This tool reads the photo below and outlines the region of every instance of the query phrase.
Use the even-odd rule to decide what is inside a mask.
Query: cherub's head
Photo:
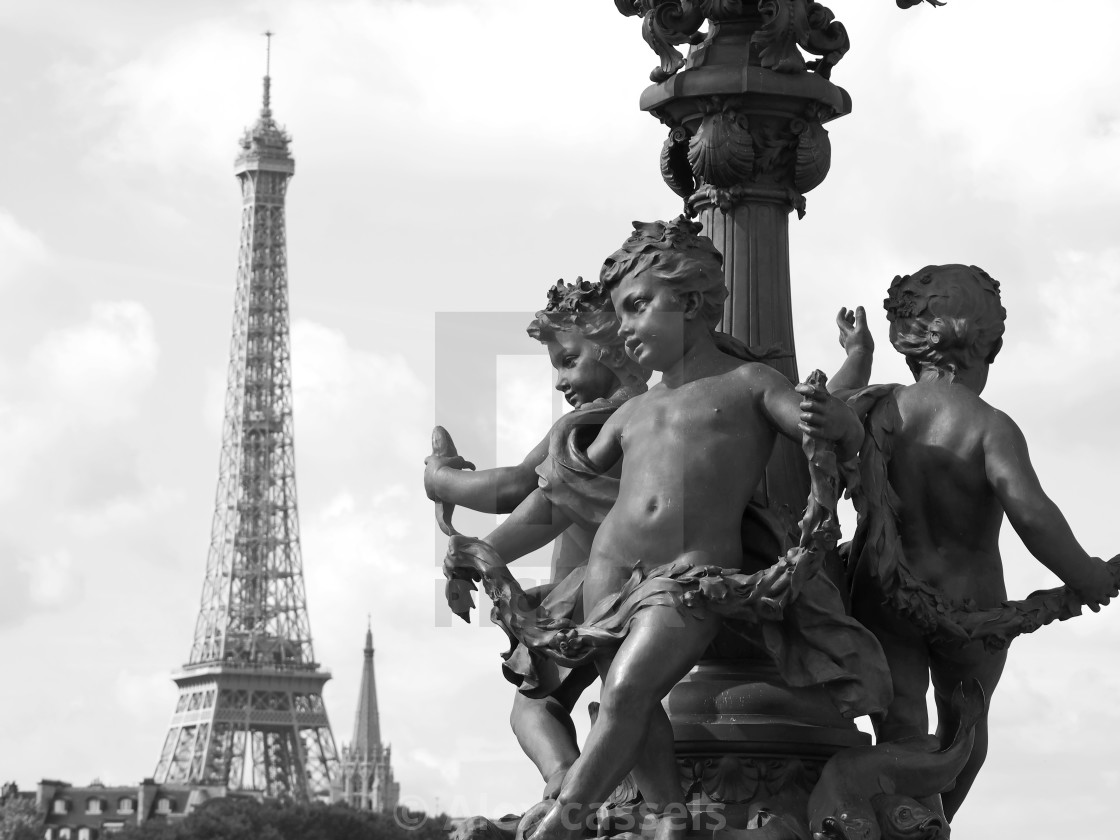
[[[991,365],[1000,349],[1005,326],[1006,312],[1000,301],[999,284],[980,268],[955,264],[939,266],[926,266],[914,274],[894,278],[884,304],[890,324],[890,339],[896,350],[903,354],[916,380],[925,369],[953,379],[961,372]]]
[[[626,354],[622,339],[618,332],[619,323],[610,306],[610,298],[600,285],[577,279],[573,285],[560,280],[549,290],[547,306],[537,313],[527,329],[529,335],[546,345],[552,365],[557,373],[556,387],[574,407],[610,396],[621,387],[635,388],[643,385],[651,375]]]
[[[691,330],[713,331],[723,313],[723,304],[728,294],[722,267],[722,256],[708,237],[699,235],[702,226],[683,217],[670,222],[633,223],[635,230],[619,249],[605,260],[600,277],[604,288],[609,292],[620,321],[628,352],[648,366],[661,370],[683,351],[686,335]]]

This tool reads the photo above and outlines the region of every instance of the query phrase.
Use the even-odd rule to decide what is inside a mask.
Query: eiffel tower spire
[[[174,678],[181,693],[155,773],[156,782],[216,785],[302,799],[326,795],[340,768],[321,688],[331,676],[315,661],[304,589],[296,499],[285,229],[285,194],[294,169],[289,136],[273,119],[270,104],[270,67],[266,65],[261,113],[255,124],[243,134],[235,167],[242,194],[241,235],[217,497],[200,610],[188,662]]]

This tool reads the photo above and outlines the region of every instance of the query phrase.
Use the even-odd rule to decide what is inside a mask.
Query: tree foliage
[[[446,840],[448,818],[444,815],[430,818],[422,813],[403,811],[391,816],[361,811],[342,804],[287,804],[261,803],[251,798],[234,796],[210,800],[196,809],[183,820],[175,823],[149,822],[141,826],[128,828],[116,836],[119,840]]]
[[[0,840],[41,840],[42,834],[42,818],[38,811],[34,800],[18,797],[14,797],[0,802]]]

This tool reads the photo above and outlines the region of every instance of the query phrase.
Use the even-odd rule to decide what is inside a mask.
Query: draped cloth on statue
[[[700,617],[717,616],[728,619],[731,627],[764,647],[786,681],[796,687],[823,685],[842,714],[852,717],[884,710],[891,697],[891,680],[882,650],[874,635],[845,613],[839,591],[821,571],[822,553],[795,548],[768,567],[751,575],[717,566],[695,566],[681,560],[647,571],[636,565],[622,589],[592,606],[581,620],[583,570],[572,573],[540,600],[524,592],[491,546],[480,540],[452,537],[444,567],[452,577],[480,579],[493,602],[492,619],[504,629],[512,642],[502,669],[525,695],[537,697],[554,692],[566,669],[592,662],[598,651],[619,647],[641,609],[665,605]],[[555,426],[548,456],[538,469],[541,489],[551,502],[577,522],[593,528],[602,522],[617,496],[618,478],[597,471],[585,452],[606,417],[595,418],[594,411],[613,412],[615,405],[592,406],[571,414],[572,422]]]

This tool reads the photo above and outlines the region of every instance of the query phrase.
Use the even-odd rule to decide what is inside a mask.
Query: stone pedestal
[[[809,794],[828,758],[841,749],[870,743],[870,738],[841,716],[822,689],[794,689],[783,683],[772,666],[757,660],[708,660],[701,663],[672,690],[664,702],[673,726],[679,767],[697,831],[706,832],[760,826],[774,820],[787,822],[791,838],[807,833],[805,817]]]

